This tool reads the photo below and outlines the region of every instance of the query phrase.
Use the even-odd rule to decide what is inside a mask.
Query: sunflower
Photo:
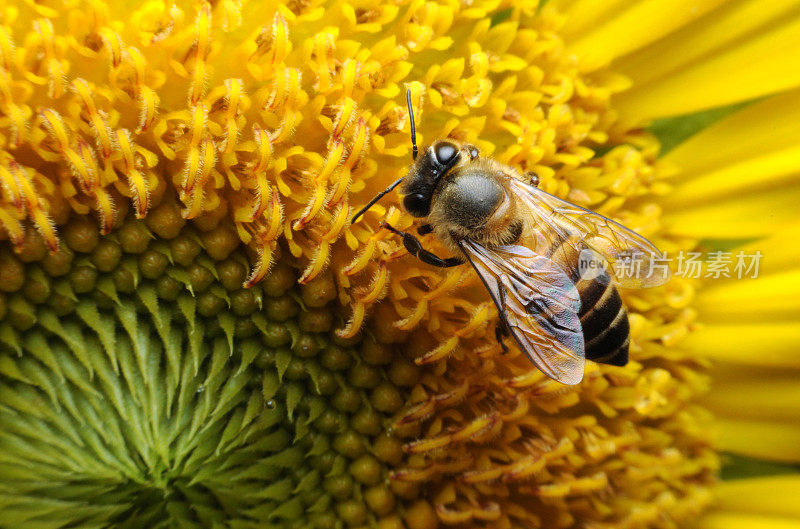
[[[78,0],[70,2],[9,2],[0,10],[0,528],[225,527],[237,528],[678,527],[697,520],[705,528],[796,526],[800,435],[796,394],[798,329],[797,202],[800,12],[795,2],[711,1],[578,2],[321,0],[111,3]],[[679,259],[701,256],[699,274],[680,273],[664,287],[623,293],[630,314],[632,361],[625,368],[588,363],[583,384],[566,387],[546,378],[516,349],[505,355],[493,337],[497,312],[468,266],[443,272],[416,262],[378,222],[382,218],[405,230],[413,221],[388,197],[352,226],[349,216],[407,170],[411,152],[405,90],[411,90],[420,144],[447,137],[476,144],[485,155],[540,176],[540,188],[622,222]]]

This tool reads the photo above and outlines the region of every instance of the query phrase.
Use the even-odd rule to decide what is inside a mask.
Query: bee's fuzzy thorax
[[[426,220],[433,228],[438,240],[452,252],[460,254],[457,240],[468,238],[489,246],[511,243],[519,235],[515,223],[517,206],[513,198],[513,192],[507,185],[509,179],[519,177],[516,171],[489,158],[478,158],[471,160],[462,155],[462,160],[443,177],[432,198],[432,208]],[[494,195],[491,208],[484,204],[479,205],[481,193]],[[491,209],[482,215],[473,208],[477,207]],[[470,201],[472,210],[466,210]],[[458,179],[462,185],[456,188]],[[479,217],[483,220],[475,222]]]

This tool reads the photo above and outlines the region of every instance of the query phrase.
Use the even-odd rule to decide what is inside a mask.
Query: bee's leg
[[[429,224],[424,224],[417,229],[418,234],[422,236],[426,235],[433,232],[433,227]]]
[[[499,279],[497,279],[497,289],[499,294],[500,312],[495,330],[496,341],[500,344],[504,354],[508,353],[509,349],[504,340],[504,338],[508,337],[510,334],[504,315],[506,311],[506,301],[505,290],[502,286]]]
[[[453,267],[463,264],[463,260],[457,257],[441,258],[430,252],[422,248],[420,241],[412,234],[398,230],[384,222],[381,226],[398,235],[402,236],[404,245],[408,252],[423,262],[430,265],[443,268]]]
[[[495,329],[495,334],[496,340],[501,347],[504,354],[508,354],[509,350],[508,346],[505,342],[505,338],[509,337],[509,332],[505,323],[502,318],[498,320]]]
[[[532,171],[525,173],[525,177],[534,187],[538,187],[539,182],[539,178],[538,174]]]

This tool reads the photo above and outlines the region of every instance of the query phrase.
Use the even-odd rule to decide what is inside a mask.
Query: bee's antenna
[[[377,195],[352,217],[351,224],[355,223],[359,217],[363,215],[367,211],[384,196],[393,190],[402,182],[404,178],[400,178],[394,182],[388,187]],[[410,121],[412,148],[412,156],[413,160],[416,160],[418,153],[418,147],[416,142],[415,121],[413,112],[413,108],[411,100],[411,93],[410,89],[407,89],[407,102]]]
[[[407,101],[410,123],[411,132],[412,150],[412,159],[416,160],[418,153],[418,149],[416,141],[415,122],[412,103],[411,100],[411,93],[410,89],[407,89]]]
[[[351,220],[351,224],[355,223],[357,219],[367,211],[377,202],[385,195],[390,192],[394,189],[403,181],[404,177],[401,177],[384,190],[374,197],[370,202],[353,216]]]

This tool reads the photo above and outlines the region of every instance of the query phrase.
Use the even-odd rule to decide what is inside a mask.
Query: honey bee
[[[497,307],[500,320],[496,336],[505,349],[502,338],[510,335],[519,347],[545,375],[567,385],[582,381],[585,359],[618,366],[628,363],[629,333],[628,315],[616,287],[635,288],[658,286],[669,280],[671,272],[654,244],[615,221],[538,189],[538,177],[531,173],[527,175],[487,157],[481,157],[476,146],[444,138],[418,152],[410,89],[406,97],[410,119],[413,162],[407,175],[391,184],[353,217],[352,223],[400,183],[404,209],[424,222],[417,230],[420,235],[431,233],[455,256],[443,258],[423,248],[417,237],[382,222],[382,227],[402,237],[406,250],[426,264],[444,268],[469,263],[477,273]]]

